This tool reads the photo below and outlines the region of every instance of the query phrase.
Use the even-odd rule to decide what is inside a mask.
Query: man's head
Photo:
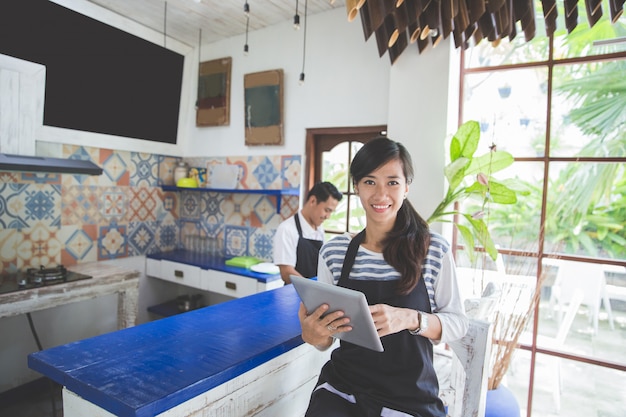
[[[302,210],[302,214],[310,225],[318,228],[333,213],[343,196],[341,192],[330,182],[317,182],[309,191],[306,201]]]

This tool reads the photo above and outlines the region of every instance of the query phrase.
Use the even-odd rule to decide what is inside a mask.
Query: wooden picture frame
[[[245,145],[249,146],[260,145],[284,145],[283,128],[283,69],[276,69],[267,71],[252,73],[244,75],[245,137]]]
[[[199,63],[198,88],[196,106],[196,126],[222,126],[230,124],[230,92],[232,60],[231,56]]]

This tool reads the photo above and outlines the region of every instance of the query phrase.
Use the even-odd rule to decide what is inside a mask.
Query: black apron
[[[373,408],[385,407],[419,417],[445,417],[444,405],[438,396],[439,391],[438,382],[433,366],[433,346],[428,338],[411,335],[407,329],[403,331],[382,337],[384,352],[376,352],[341,340],[340,347],[334,350],[331,356],[331,360],[323,366],[317,386],[326,381],[342,392],[354,395],[357,403],[371,404]],[[349,277],[358,249],[365,236],[365,229],[352,239],[346,254],[340,280],[337,285],[365,292],[369,305],[384,303],[393,306],[414,309],[430,313],[431,309],[428,295],[423,277],[409,294],[401,295],[396,292],[397,281],[372,281],[354,280]]]
[[[317,276],[317,272],[319,253],[323,241],[318,240],[304,239],[298,213],[294,216],[296,226],[299,236],[296,252],[297,252],[297,258],[295,268],[303,277],[309,278]]]

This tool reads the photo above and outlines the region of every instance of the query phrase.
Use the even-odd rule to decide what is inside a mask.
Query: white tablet
[[[377,333],[365,296],[362,292],[297,276],[291,275],[291,281],[308,312],[312,312],[324,303],[329,305],[329,313],[339,310],[343,311],[350,320],[351,331],[335,334],[334,337],[354,344],[380,352],[384,350],[380,338]]]

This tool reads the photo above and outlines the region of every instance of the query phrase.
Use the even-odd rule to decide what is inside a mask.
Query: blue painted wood
[[[265,274],[252,271],[246,268],[235,267],[224,264],[227,258],[221,257],[217,257],[212,255],[184,250],[178,250],[170,251],[147,255],[147,258],[159,260],[166,260],[196,266],[202,269],[212,269],[244,276],[256,279],[258,281],[266,283],[281,279],[279,274]]]
[[[300,299],[290,285],[122,330],[33,353],[28,356],[29,367],[65,386],[72,392],[118,416],[139,417],[156,415],[242,374],[302,344],[301,333],[297,312]]]

